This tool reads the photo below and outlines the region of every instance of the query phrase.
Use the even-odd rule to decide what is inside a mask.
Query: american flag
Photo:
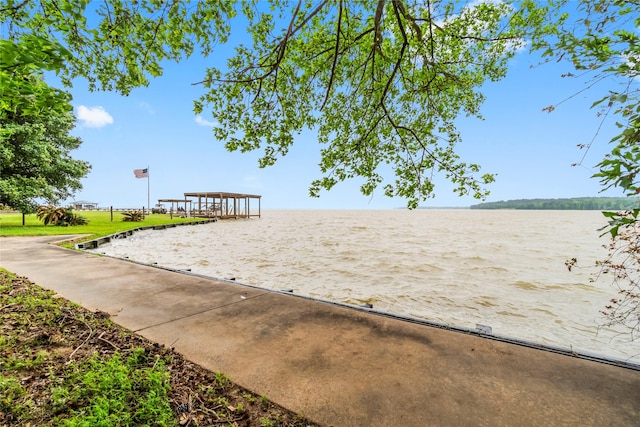
[[[134,170],[134,174],[136,178],[147,178],[149,177],[148,168],[144,168],[146,169],[136,169]]]

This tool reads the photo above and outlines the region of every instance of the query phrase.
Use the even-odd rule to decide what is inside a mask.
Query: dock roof
[[[184,193],[185,198],[188,197],[201,197],[212,198],[216,197],[221,198],[261,198],[261,195],[239,193],[225,192],[188,192]]]

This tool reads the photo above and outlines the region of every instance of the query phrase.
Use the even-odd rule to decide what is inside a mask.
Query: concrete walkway
[[[56,237],[0,238],[0,265],[92,310],[109,312],[115,322],[152,340],[173,347],[192,361],[213,371],[224,373],[237,383],[319,423],[339,426],[640,426],[640,371],[501,342],[469,334],[435,328],[302,298],[64,249],[47,243],[61,239]]]

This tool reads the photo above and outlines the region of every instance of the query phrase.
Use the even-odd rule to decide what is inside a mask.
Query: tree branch
[[[379,0],[378,3],[374,19],[374,29],[375,33],[374,40],[374,50],[377,50],[382,56],[381,46],[383,39],[381,25],[382,16],[384,11],[384,6],[387,0]]]
[[[387,119],[392,126],[398,136],[404,147],[406,153],[413,167],[415,172],[415,176],[418,183],[419,188],[423,187],[422,186],[421,174],[419,169],[414,161],[407,143],[404,138],[400,130],[408,131],[420,145],[422,147],[423,153],[427,153],[428,157],[434,160],[434,162],[439,162],[435,155],[429,150],[426,147],[417,137],[417,136],[412,129],[397,125],[393,119],[390,115],[384,102],[381,106],[384,112]]]
[[[399,0],[393,0],[394,10],[397,22],[402,34],[403,38],[403,43],[395,65],[392,71],[391,75],[387,81],[386,85],[382,94],[380,98],[380,104],[383,105],[385,98],[398,70],[400,67],[408,43],[404,27],[397,8],[395,7]]]
[[[401,1],[394,1],[394,8],[397,4],[398,9],[403,16],[409,21],[420,42],[422,42],[423,36],[421,29],[417,23],[416,18],[409,14],[405,7],[404,3]]]
[[[342,0],[340,0],[339,6],[339,11],[337,27],[336,35],[335,50],[332,66],[330,74],[330,79],[328,83],[325,98],[320,109],[321,112],[328,101],[331,90],[335,75],[335,71],[339,53],[340,36],[342,19]]]
[[[328,0],[324,0],[311,12],[306,17],[300,24],[293,28],[294,23],[301,6],[302,0],[299,1],[284,38],[279,42],[269,54],[262,58],[260,62],[264,62],[278,51],[278,55],[275,62],[267,66],[260,65],[247,67],[245,70],[252,68],[262,69],[267,68],[268,70],[260,76],[247,79],[207,79],[191,84],[194,85],[214,82],[227,83],[249,83],[257,81],[262,81],[278,70],[285,53],[288,40],[293,36],[311,20],[316,15],[317,15],[328,2]],[[277,82],[277,75],[274,84]]]
[[[275,75],[273,87],[275,92],[277,86],[278,72],[281,62],[284,57],[289,38],[293,35],[292,29],[296,18],[299,12],[303,0],[299,0],[290,22],[286,33],[283,40],[279,44],[278,55],[273,69],[272,67],[272,72],[275,71]],[[267,75],[271,74],[270,71]]]
[[[427,0],[427,9],[429,17],[429,52],[431,57],[430,59],[433,64],[435,62],[434,43],[433,26],[435,25],[433,22],[432,17],[431,4],[431,0]]]
[[[398,135],[409,152],[408,146],[399,130],[407,132],[419,144],[423,151],[436,164],[440,165],[441,169],[452,175],[458,180],[463,180],[463,177],[443,162],[430,150],[424,144],[412,128],[397,124],[390,115],[385,104],[383,102],[381,106],[385,114],[385,116]],[[477,180],[473,179],[472,182],[478,182]],[[421,175],[416,172],[417,177]]]
[[[14,14],[20,9],[26,5],[29,1],[30,0],[24,0],[23,2],[19,4],[12,7],[11,7],[0,9],[0,13],[4,13],[10,11]]]

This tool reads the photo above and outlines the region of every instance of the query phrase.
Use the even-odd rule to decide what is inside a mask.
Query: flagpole
[[[151,213],[150,208],[150,170],[148,165],[147,170],[148,188],[148,195],[147,214],[149,214]]]

